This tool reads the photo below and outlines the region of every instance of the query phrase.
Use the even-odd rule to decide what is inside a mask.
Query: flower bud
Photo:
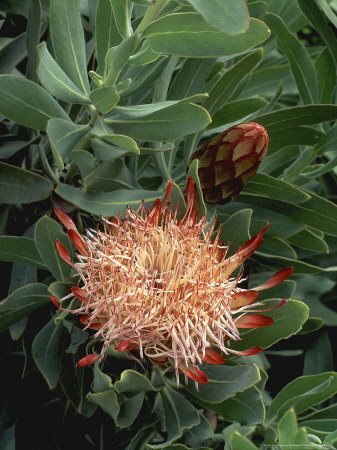
[[[256,172],[267,151],[268,145],[268,135],[266,130],[261,125],[251,122],[236,125],[230,128],[215,138],[205,143],[197,152],[192,155],[190,162],[195,159],[199,160],[198,174],[205,201],[209,203],[228,203],[236,197]]]

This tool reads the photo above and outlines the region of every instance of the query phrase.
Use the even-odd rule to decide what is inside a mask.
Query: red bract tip
[[[202,352],[199,353],[200,358],[204,361],[210,364],[216,365],[220,365],[225,363],[225,359],[217,352],[214,350],[210,349],[206,349],[205,351],[205,355],[203,356]]]
[[[268,289],[273,287],[284,281],[286,279],[293,273],[293,267],[289,267],[281,270],[274,274],[271,278],[261,285],[260,285],[254,289],[259,291],[260,290]]]
[[[90,316],[88,315],[81,315],[80,317],[80,321],[83,326],[88,326],[88,328],[96,330],[100,330],[100,329],[102,326],[102,324],[98,322],[92,323],[89,324],[89,320]]]
[[[187,199],[188,207],[191,207],[196,206],[196,201],[195,184],[194,180],[192,176],[189,176],[188,179],[186,187],[186,195]]]
[[[116,350],[119,352],[121,352],[127,349],[130,343],[130,341],[128,340],[126,340],[122,342],[116,347]]]
[[[252,348],[242,351],[238,351],[234,353],[236,353],[243,356],[249,356],[261,353],[263,350],[263,348],[259,347],[252,347]]]
[[[273,310],[278,308],[284,305],[287,301],[286,299],[283,299],[280,303],[273,307],[268,308],[260,310],[255,310],[254,308],[254,312],[263,312]]]
[[[258,328],[270,325],[274,323],[274,320],[271,318],[266,316],[254,314],[249,314],[242,317],[235,321],[235,326],[238,328]]]
[[[240,259],[241,263],[242,262],[249,258],[261,244],[263,240],[263,236],[269,227],[269,221],[266,226],[255,236],[248,241],[241,247],[239,249],[236,254]]]
[[[85,303],[89,302],[88,301],[86,297],[86,291],[76,286],[73,286],[71,289],[72,293],[80,300]]]
[[[99,358],[101,356],[94,354],[90,354],[80,360],[77,364],[77,367],[82,367],[94,364]]]
[[[168,357],[165,358],[161,359],[159,359],[149,358],[151,362],[157,365],[161,366],[167,363],[168,359]]]
[[[237,309],[243,306],[249,305],[255,302],[255,301],[258,297],[259,293],[254,290],[249,290],[245,291],[239,292],[233,295],[233,300],[231,303],[232,310]]]
[[[89,255],[88,249],[82,238],[80,236],[77,231],[76,231],[72,229],[68,230],[68,235],[74,245],[77,249],[82,255],[87,256]]]
[[[60,209],[56,207],[54,209],[54,213],[65,227],[68,230],[72,229],[76,231],[77,231],[76,225],[74,223],[70,217]]]
[[[195,366],[189,366],[188,368],[182,367],[180,367],[180,369],[185,375],[193,380],[198,383],[203,384],[207,384],[208,380],[207,376],[197,367]]]
[[[163,202],[163,207],[165,208],[168,202],[171,195],[173,185],[173,181],[171,180],[170,180],[167,185],[166,190],[165,196]]]
[[[50,298],[53,304],[58,308],[60,308],[60,306],[54,295],[53,294]]]
[[[57,249],[61,258],[69,264],[72,265],[71,258],[70,260],[70,255],[66,247],[57,240],[56,239],[56,243]]]

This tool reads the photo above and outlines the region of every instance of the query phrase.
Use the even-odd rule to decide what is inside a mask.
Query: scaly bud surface
[[[192,155],[191,160],[198,159],[199,163],[198,173],[203,194],[205,201],[209,203],[227,203],[233,200],[241,191],[247,183],[255,174],[259,166],[267,151],[268,145],[268,135],[266,130],[261,125],[252,122],[248,122],[231,127],[220,135],[204,144],[196,153]]]

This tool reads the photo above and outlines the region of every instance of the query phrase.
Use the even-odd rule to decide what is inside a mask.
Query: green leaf
[[[54,317],[38,332],[33,342],[32,351],[34,361],[47,382],[50,389],[54,389],[58,382],[61,365],[62,346],[65,332],[63,325],[60,321],[55,323]]]
[[[315,1],[311,0],[298,0],[298,4],[304,14],[312,24],[314,28],[318,33],[320,37],[325,43],[329,50],[331,57],[337,67],[337,40],[333,30],[330,27],[327,19],[321,10],[317,5]]]
[[[86,94],[90,91],[87,72],[84,35],[82,26],[78,0],[74,0],[70,2],[66,0],[51,0],[50,5],[50,26],[51,38],[56,59],[59,65],[73,82],[82,92]]]
[[[309,306],[311,314],[314,317],[323,320],[325,326],[337,326],[337,312],[331,309],[320,301],[320,297],[334,288],[334,282],[327,277],[322,275],[317,275],[313,277],[309,275],[303,275],[296,280],[296,286],[295,297],[304,301]]]
[[[298,223],[302,224],[335,236],[337,235],[337,206],[333,203],[315,194],[311,191],[305,191],[312,197],[304,203],[292,204],[280,201],[274,202],[265,198],[261,199],[255,196],[241,194],[239,198],[243,202],[247,199],[248,202],[258,206],[262,206],[268,209],[274,210],[281,214],[288,216]]]
[[[33,283],[37,283],[37,268],[29,266],[19,263],[14,263],[12,269],[10,281],[10,285],[8,290],[8,294],[10,294],[20,287]],[[18,341],[21,337],[25,330],[29,319],[25,317],[10,326],[9,330],[12,341]]]
[[[246,85],[242,94],[243,97],[248,97],[254,95],[258,95],[265,98],[273,97],[281,82],[284,89],[282,94],[292,94],[297,93],[296,84],[290,70],[289,64],[283,64],[270,67],[264,67],[255,71],[250,78]]]
[[[312,333],[318,330],[324,325],[324,321],[321,319],[314,317],[309,317],[305,323],[304,323],[302,328],[300,332],[298,334],[300,335]]]
[[[243,33],[248,29],[249,21],[249,17],[247,8],[243,0],[209,0],[206,2],[203,0],[188,0],[191,4],[204,18],[209,24],[226,34],[231,35],[235,35]]]
[[[235,432],[231,435],[230,440],[231,450],[256,450],[257,448],[254,444],[245,437],[243,436],[238,432]]]
[[[42,15],[42,9],[40,0],[33,0],[29,2],[28,18],[27,23],[26,42],[28,57],[26,73],[28,79],[37,82],[37,70],[38,60],[37,45],[39,44],[40,38]]]
[[[49,196],[53,189],[53,184],[48,179],[29,171],[1,162],[0,163],[0,202],[5,204],[18,203],[31,203],[43,200]]]
[[[46,270],[46,266],[42,260],[40,256],[34,243],[33,239],[27,237],[11,236],[0,236],[0,261],[5,261],[17,263],[21,263],[26,265],[35,267]]]
[[[240,433],[242,435],[247,437],[247,438],[251,436],[253,432],[255,427],[252,427],[242,426],[238,423],[234,423],[230,425],[223,429],[222,433],[224,441],[225,446],[224,447],[225,450],[231,450],[230,443],[230,436],[236,431]]]
[[[286,128],[292,128],[298,125],[309,125],[329,121],[336,120],[337,116],[337,106],[333,105],[305,105],[301,106],[298,106],[280,109],[267,114],[265,114],[255,117],[254,120],[265,127],[268,132],[273,131],[273,132],[280,131],[286,132]]]
[[[161,389],[160,393],[163,405],[167,438],[165,443],[153,445],[148,445],[149,448],[163,448],[182,435],[183,431],[187,429],[190,429],[194,426],[200,424],[200,417],[197,411],[189,401],[181,394],[168,386]]]
[[[49,138],[50,144],[52,149],[55,162],[61,170],[65,167],[63,161],[79,142],[90,130],[90,125],[78,125],[68,120],[58,119],[51,119],[48,123],[46,131]]]
[[[197,13],[179,13],[175,14],[168,14],[152,22],[146,29],[142,36],[149,40],[153,50],[160,53],[177,55],[191,57],[205,57],[228,56],[242,53],[257,45],[267,39],[270,33],[266,25],[256,19],[250,19],[248,30],[240,35],[239,39],[235,36],[226,35],[211,26]]]
[[[303,303],[296,300],[290,300],[282,307],[268,312],[268,316],[274,319],[274,324],[258,329],[250,329],[242,331],[242,342],[233,342],[232,347],[237,350],[243,350],[253,346],[259,346],[263,348],[267,348],[282,339],[286,339],[295,334],[299,331],[304,323],[307,319],[309,314],[309,308]],[[264,306],[267,308],[275,306],[281,301],[279,300],[268,300],[264,302]]]
[[[10,326],[19,320],[29,315],[36,310],[51,302],[50,301],[50,295],[48,292],[46,285],[39,283],[32,283],[16,290],[5,299],[0,302],[0,332],[4,331]]]
[[[129,148],[123,148],[117,147],[106,142],[102,139],[98,138],[92,138],[91,142],[94,154],[99,160],[104,161],[114,160],[123,156],[133,154],[139,154],[139,152]]]
[[[312,127],[304,126],[296,125],[298,126],[291,127],[291,126],[281,131],[277,130],[270,130],[269,135],[269,152],[274,154],[277,150],[282,149],[291,145],[309,145],[311,146],[315,144],[325,137],[325,135],[323,132]]]
[[[288,384],[278,393],[271,403],[267,413],[267,420],[270,422],[284,414],[285,411],[291,407],[293,407],[298,415],[311,407],[328,399],[334,395],[337,391],[337,373],[333,372],[324,373],[315,375],[299,377]]]
[[[105,68],[105,58],[107,53],[110,48],[118,45],[123,39],[118,30],[118,29],[112,7],[111,0],[99,0],[97,5],[95,30],[96,38],[96,46],[98,66],[97,70],[99,74],[103,75]]]
[[[132,424],[139,414],[142,407],[145,396],[145,392],[141,392],[129,398],[125,398],[121,401],[119,405],[120,407],[120,411],[116,419],[116,425],[122,428],[126,428],[132,425]]]
[[[117,113],[113,118],[106,119],[106,122],[116,131],[130,136],[136,139],[155,141],[161,141],[175,139],[179,138],[203,129],[209,124],[211,120],[207,111],[202,107],[192,103],[180,102],[172,104],[168,101],[168,106],[164,107],[161,105],[159,110],[154,112],[148,111],[143,111],[143,115],[139,117],[127,118],[122,115]]]
[[[86,398],[91,402],[99,406],[108,414],[114,419],[115,421],[119,413],[120,409],[117,399],[117,393],[113,390],[107,390],[107,391],[96,393],[88,393]]]
[[[281,18],[268,12],[264,17],[264,19],[271,28],[273,33],[276,35],[279,48],[287,57],[290,63],[291,70],[294,76],[301,97],[304,104],[312,104],[318,102],[318,91],[316,73],[308,52],[305,46],[301,44],[295,35],[289,31],[287,27]]]
[[[262,396],[258,389],[253,386],[218,404],[204,402],[203,406],[208,408],[223,416],[227,420],[233,422],[238,422],[244,425],[254,425],[259,423],[263,423],[265,415],[265,409]]]
[[[136,189],[140,187],[131,171],[130,171],[122,160],[118,159],[112,161],[105,161],[102,163],[83,180],[83,189],[86,191],[109,191],[118,190],[119,188]]]
[[[139,373],[132,370],[124,370],[121,375],[121,379],[115,383],[115,388],[117,392],[122,393],[132,394],[134,395],[139,393],[143,393],[155,390],[155,388],[149,380],[143,375]]]
[[[125,39],[131,35],[132,31],[130,21],[129,12],[129,8],[128,3],[123,0],[111,0],[111,4],[113,12],[115,19],[116,25],[121,36]]]
[[[94,370],[94,375],[93,386],[92,388],[95,393],[103,392],[114,389],[111,378],[108,375],[101,371],[98,363],[95,363]]]
[[[269,175],[257,173],[254,177],[250,180],[245,188],[245,194],[262,197],[269,198],[276,200],[284,201],[293,204],[302,203],[310,199],[310,195],[300,189],[289,183],[273,177]]]
[[[168,99],[177,100],[188,97],[203,91],[203,88],[210,71],[212,64],[217,60],[213,60],[202,58],[193,58],[189,59],[186,59],[182,66],[178,71],[171,84],[168,96]]]
[[[40,86],[33,82],[18,76],[10,75],[0,75],[0,93],[2,100],[0,106],[0,113],[11,120],[25,126],[36,129],[45,130],[48,120],[52,118],[59,118],[68,119],[67,115],[58,103]]]
[[[3,46],[0,50],[0,73],[4,74],[9,73],[27,56],[26,42],[27,38],[26,33],[23,33],[18,36],[14,38],[8,38],[8,43]],[[5,37],[1,39],[6,39]]]
[[[229,244],[229,249],[230,255],[233,255],[241,246],[247,242],[250,238],[249,230],[253,211],[250,209],[243,209],[238,211],[229,217],[225,222],[221,223],[221,229],[219,238],[223,241],[225,245]]]
[[[145,201],[145,205],[149,205],[162,196],[162,192],[142,190],[129,190],[121,189],[117,191],[105,192],[85,192],[69,185],[61,184],[56,189],[56,191],[62,198],[75,204],[82,209],[95,214],[101,215],[105,217],[109,217],[113,215],[117,216],[120,211],[123,215],[127,205],[134,209],[138,208],[143,200]]]
[[[71,242],[67,235],[61,229],[60,225],[54,220],[47,216],[43,216],[36,224],[34,238],[35,244],[43,261],[53,275],[55,279],[61,281],[69,277],[71,268],[60,256],[56,247],[56,240],[57,240],[66,247],[71,255]]]
[[[212,409],[215,405],[220,406],[226,400],[235,396],[239,392],[241,392],[254,385],[260,380],[260,375],[257,366],[240,365],[240,366],[207,365],[205,372],[207,372],[208,382],[207,384],[199,385],[199,390],[197,391],[194,385],[190,384],[186,390],[193,396],[194,400],[202,405],[207,404],[212,404]]]
[[[118,46],[112,47],[108,50],[106,57],[106,67],[108,70],[108,72],[104,82],[104,86],[114,86],[119,73],[126,64],[134,49],[135,44],[137,36],[135,34],[130,36],[126,39],[121,42]]]
[[[294,443],[294,438],[297,431],[297,424],[296,415],[294,409],[291,409],[283,415],[278,425],[279,442],[281,446],[291,447]]]
[[[336,83],[336,73],[330,69],[333,66],[334,62],[327,48],[324,48],[323,50],[317,58],[315,62],[315,67],[317,78],[319,91],[319,95],[320,103],[325,104],[332,103],[332,96]]]
[[[191,176],[193,177],[197,193],[197,205],[198,217],[200,217],[204,213],[206,217],[207,211],[207,209],[203,198],[203,194],[201,188],[198,173],[199,160],[193,160],[190,166],[189,165],[187,176]]]
[[[125,149],[131,152],[139,155],[140,151],[136,142],[136,141],[128,136],[116,134],[98,134],[97,136],[101,139],[119,147],[122,149]]]
[[[244,78],[254,69],[261,60],[263,56],[263,49],[257,49],[256,51],[246,56],[229,69],[224,74],[211,90],[208,98],[205,102],[205,107],[209,112],[212,115],[222,108],[228,100],[235,92]]]
[[[66,74],[51,56],[48,50],[45,41],[38,46],[39,62],[37,72],[40,81],[44,88],[50,92],[51,94],[60,99],[71,103],[88,104],[90,103],[89,97],[83,94],[83,93]]]
[[[148,41],[144,41],[140,48],[140,50],[129,58],[128,63],[128,64],[138,66],[145,65],[157,60],[160,56],[159,53],[157,53],[152,50]]]
[[[205,445],[207,441],[214,438],[214,433],[212,428],[210,424],[203,414],[199,414],[200,418],[200,424],[193,427],[185,432],[183,436],[183,440],[184,444],[188,445],[194,449],[199,448],[204,445]]]
[[[216,112],[212,118],[212,123],[208,127],[208,129],[212,129],[232,123],[244,118],[260,109],[267,104],[266,100],[260,97],[254,97],[250,98],[244,99],[225,104],[221,109]]]
[[[108,86],[102,86],[92,91],[90,95],[90,99],[98,111],[105,114],[111,111],[118,102],[120,97],[117,91],[116,87]]]
[[[329,337],[327,333],[325,332],[313,343],[312,347],[307,350],[305,354],[304,362],[303,375],[311,375],[331,371],[334,369],[333,353]]]
[[[76,164],[79,168],[81,175],[82,179],[86,177],[93,170],[95,161],[94,157],[89,151],[81,150],[72,150],[69,155],[70,157]]]
[[[329,253],[329,248],[327,244],[324,240],[308,229],[304,229],[296,234],[288,238],[288,241],[297,246],[310,250],[325,253]]]

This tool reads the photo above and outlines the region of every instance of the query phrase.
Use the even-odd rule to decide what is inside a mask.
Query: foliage
[[[3,373],[0,448],[8,449],[33,447],[70,449],[69,435],[83,448],[143,449],[148,448],[187,449],[222,448],[238,450],[288,445],[300,448],[334,448],[337,444],[337,379],[333,359],[337,322],[337,309],[333,292],[337,272],[336,129],[337,2],[326,0],[153,0],[31,0],[25,3],[13,0],[1,4],[0,71],[0,126],[2,133],[0,144],[0,256],[4,291],[0,309],[0,323]],[[150,365],[145,358],[140,364],[111,348],[104,367],[78,368],[75,363],[91,349],[94,334],[81,330],[76,320],[65,311],[56,311],[49,299],[52,293],[58,300],[69,293],[73,282],[71,269],[60,258],[55,247],[56,238],[73,253],[72,243],[52,216],[53,205],[71,214],[79,230],[94,225],[94,220],[125,212],[126,206],[137,207],[143,199],[147,205],[163,195],[168,179],[175,181],[172,197],[185,210],[184,191],[188,173],[199,187],[197,165],[188,166],[189,158],[206,140],[243,121],[254,121],[266,127],[270,140],[268,152],[257,173],[234,202],[217,206],[205,204],[198,188],[198,208],[221,225],[220,239],[232,242],[231,253],[270,221],[265,239],[245,269],[251,286],[264,282],[273,271],[292,265],[295,271],[291,279],[261,295],[269,307],[275,305],[275,298],[295,298],[270,314],[276,321],[269,329],[244,331],[238,350],[257,344],[269,349],[260,355],[227,359],[224,366],[206,366],[209,383],[196,389],[190,384],[177,390],[173,370]]]

